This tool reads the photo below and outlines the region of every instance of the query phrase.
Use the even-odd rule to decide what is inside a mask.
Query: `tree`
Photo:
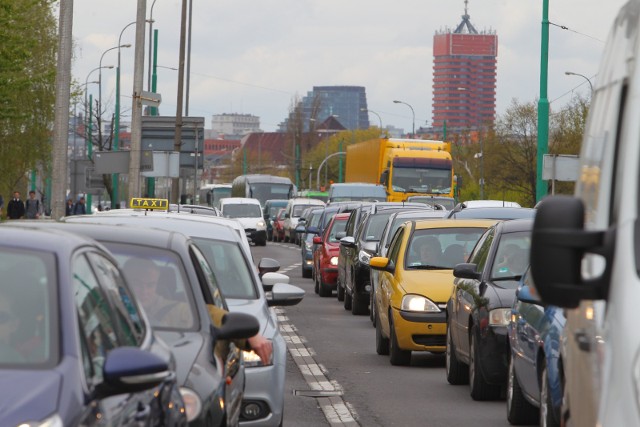
[[[52,9],[54,2],[50,0],[4,0],[0,9],[0,102],[0,171],[0,194],[8,194],[15,189],[24,191],[26,187],[26,174],[37,167],[48,168],[51,152],[50,134],[54,115],[56,59],[56,22]]]

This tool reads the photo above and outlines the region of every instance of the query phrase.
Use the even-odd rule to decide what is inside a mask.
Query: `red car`
[[[344,213],[335,215],[325,230],[322,236],[314,236],[313,243],[319,245],[314,252],[314,272],[315,292],[322,297],[331,296],[332,291],[337,288],[338,261],[340,242],[336,235],[340,232],[344,232],[350,213]]]
[[[284,241],[285,234],[284,231],[284,224],[286,208],[280,208],[274,220],[273,225],[273,241],[280,242]]]

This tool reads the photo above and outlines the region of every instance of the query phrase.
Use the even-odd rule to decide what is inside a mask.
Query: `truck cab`
[[[640,141],[640,56],[640,0],[630,0],[620,11],[607,40],[594,90],[580,155],[580,172],[574,196],[549,196],[539,203],[532,233],[531,270],[539,294],[544,302],[565,308],[567,318],[561,348],[564,364],[562,368],[565,382],[561,421],[564,425],[585,426],[623,426],[640,425],[640,335],[638,331],[638,302],[640,298]]]

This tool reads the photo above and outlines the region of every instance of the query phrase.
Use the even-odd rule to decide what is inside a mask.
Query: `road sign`
[[[161,94],[147,91],[142,91],[140,96],[141,102],[143,105],[147,105],[153,107],[157,107],[160,105],[162,98],[161,99]]]
[[[129,173],[130,155],[130,151],[126,150],[121,151],[104,151],[94,152],[95,172],[97,174],[109,174],[120,173],[124,174]],[[140,163],[140,171],[153,171],[153,156],[151,151],[143,150],[141,156]]]
[[[579,157],[575,155],[557,155],[545,154],[543,158],[543,170],[542,179],[545,180],[570,181],[576,181],[578,177],[579,163]]]

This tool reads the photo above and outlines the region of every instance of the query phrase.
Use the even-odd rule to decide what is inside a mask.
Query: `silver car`
[[[128,212],[123,215],[112,214],[106,215],[76,216],[65,218],[69,222],[87,222],[130,225],[150,227],[176,231],[191,237],[207,259],[218,281],[230,311],[252,314],[260,321],[260,333],[273,343],[273,355],[271,364],[264,366],[254,352],[244,352],[246,382],[241,412],[241,425],[260,426],[279,426],[282,422],[284,403],[284,394],[286,367],[286,344],[279,331],[276,314],[268,307],[294,305],[301,302],[305,291],[297,287],[282,283],[275,284],[271,289],[271,298],[267,299],[258,272],[246,250],[240,235],[217,217],[191,214],[177,216],[171,213],[156,212],[145,215],[134,215]],[[277,261],[264,259],[264,264],[271,264]]]

